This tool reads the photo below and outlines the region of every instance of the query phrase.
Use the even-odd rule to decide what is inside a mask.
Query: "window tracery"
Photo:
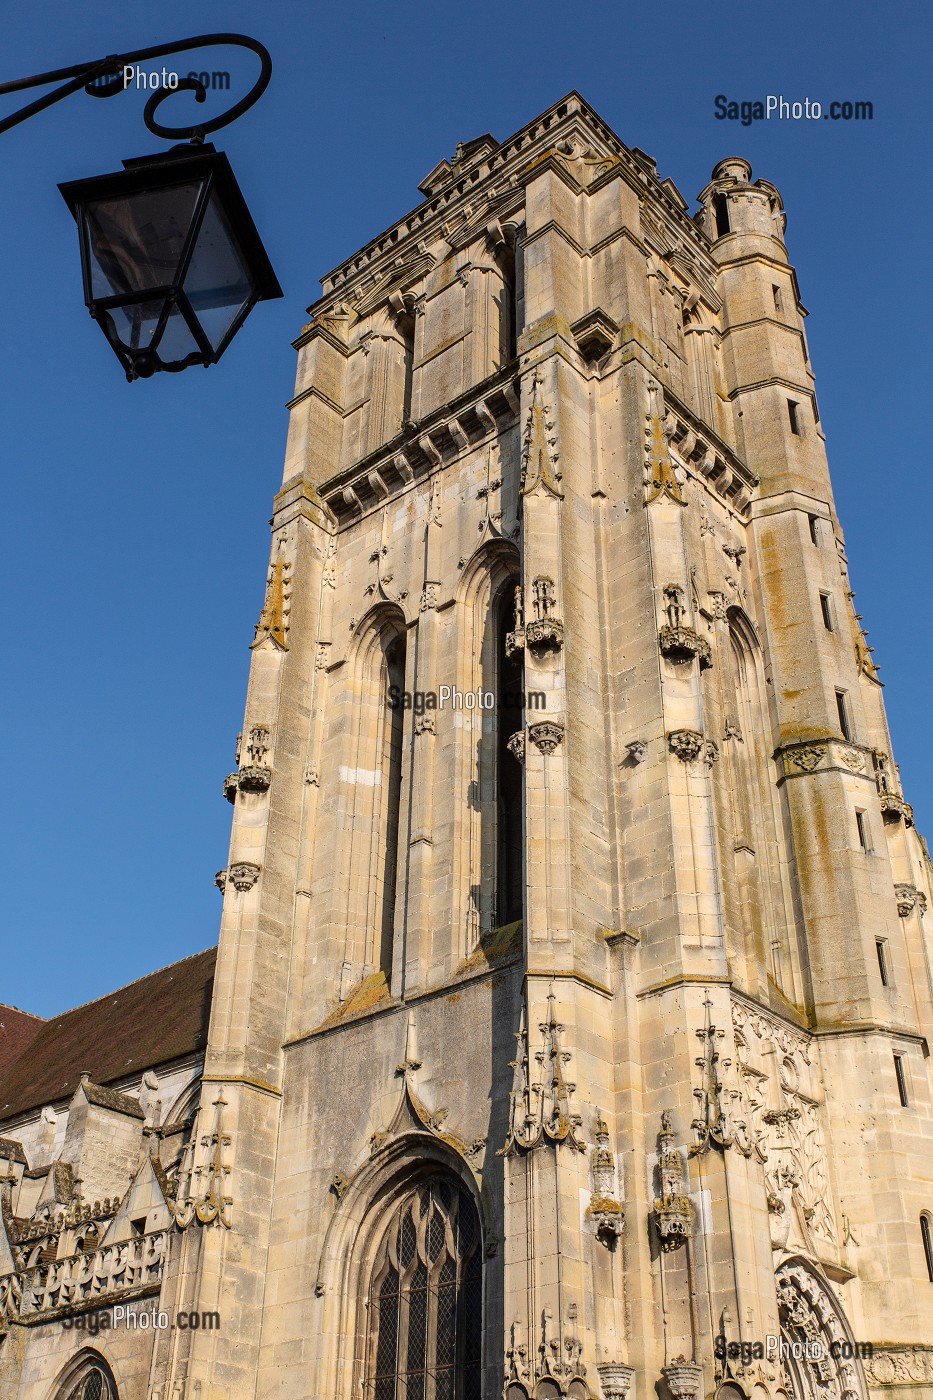
[[[438,1176],[420,1183],[405,1195],[381,1241],[369,1291],[370,1336],[368,1377],[365,1393],[369,1400],[481,1400],[482,1265],[479,1220],[466,1190]]]

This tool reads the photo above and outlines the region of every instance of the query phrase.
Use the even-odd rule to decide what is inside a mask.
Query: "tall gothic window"
[[[393,708],[386,708],[382,739],[381,766],[384,808],[383,815],[384,842],[383,887],[381,904],[380,969],[391,977],[395,921],[403,758],[403,707]],[[406,643],[405,634],[400,634],[385,647],[386,695],[396,686],[401,693],[405,687]]]
[[[501,591],[496,607],[497,683],[497,861],[497,923],[500,927],[523,917],[522,770],[521,765],[508,748],[508,738],[523,727],[522,695],[523,671],[520,650],[507,654],[506,639],[515,624],[514,588],[507,587]]]
[[[366,1400],[481,1400],[482,1258],[479,1223],[475,1208],[466,1191],[448,1179],[436,1177],[418,1184],[403,1197],[379,1248],[369,1294],[369,1346]]]

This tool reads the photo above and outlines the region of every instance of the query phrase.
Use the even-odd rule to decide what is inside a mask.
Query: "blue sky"
[[[0,578],[8,623],[0,676],[7,760],[2,852],[3,1001],[50,1016],[216,941],[221,901],[211,877],[226,861],[231,810],[220,794],[242,715],[252,630],[263,600],[271,501],[280,478],[297,335],[322,274],[419,201],[417,182],[458,143],[488,130],[501,139],[576,87],[629,145],[645,148],[691,201],[720,157],[740,153],[781,190],[788,213],[788,246],[800,280],[834,485],[855,588],[882,673],[897,759],[921,829],[933,834],[933,755],[926,712],[933,660],[926,609],[932,489],[929,478],[931,145],[929,58],[933,28],[928,5],[787,0],[783,5],[579,3],[320,3],[76,4],[50,0],[5,14],[1,80],[215,29],[245,31],[264,41],[274,57],[273,83],[254,111],[214,138],[230,157],[286,295],[257,309],[219,366],[129,385],[82,303],[75,229],[56,183],[119,168],[120,160],[163,147],[142,125],[142,94],[96,102],[80,94],[0,138],[5,215],[0,228],[3,310],[0,338],[5,523]],[[874,122],[727,123],[714,118],[716,94],[741,99],[872,100]],[[241,91],[251,61],[224,51],[178,65],[229,69]]]

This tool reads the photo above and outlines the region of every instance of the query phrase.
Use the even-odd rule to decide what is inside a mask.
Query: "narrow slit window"
[[[868,839],[868,834],[864,811],[857,810],[855,814],[856,820],[857,832],[860,846],[867,852],[870,849]]]
[[[909,1103],[906,1074],[902,1055],[895,1052],[893,1056],[895,1073],[900,1103],[904,1107],[908,1107]]]
[[[882,985],[886,986],[890,985],[886,948],[885,941],[880,939],[876,941],[876,951]]]
[[[835,690],[836,700],[839,723],[841,732],[844,738],[851,741],[852,736],[846,692],[841,690]]]
[[[920,1216],[920,1229],[929,1281],[933,1282],[933,1235],[929,1216],[925,1213]]]
[[[815,425],[819,425],[820,421],[820,417],[817,399],[814,394],[812,397],[812,404],[814,420]]]
[[[819,594],[820,600],[821,612],[824,626],[827,631],[834,632],[832,605],[831,598],[828,593],[822,592]]]
[[[809,522],[809,528],[811,541],[815,546],[819,547],[821,542],[820,537],[820,531],[819,518],[815,515],[810,514],[808,518]]]
[[[799,417],[799,406],[797,402],[788,398],[787,403],[790,427],[791,434],[799,436],[802,434]]]
[[[779,286],[772,284],[772,291],[773,295],[774,309],[779,312],[783,312],[783,299],[781,290]]]
[[[714,208],[717,238],[726,235],[731,231],[727,197],[723,195],[716,195],[714,199]]]

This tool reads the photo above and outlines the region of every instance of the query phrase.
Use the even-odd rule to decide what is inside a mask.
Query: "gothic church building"
[[[695,212],[644,152],[630,149],[573,93],[504,142],[480,136],[429,172],[414,210],[328,275],[301,336],[283,483],[274,503],[270,562],[235,767],[223,786],[234,807],[219,946],[48,1023],[3,1010],[16,1052],[0,1080],[0,1394],[13,1400],[897,1400],[933,1397],[933,991],[928,933],[931,867],[894,764],[878,672],[855,611],[779,191],[737,157],[718,163]]]

